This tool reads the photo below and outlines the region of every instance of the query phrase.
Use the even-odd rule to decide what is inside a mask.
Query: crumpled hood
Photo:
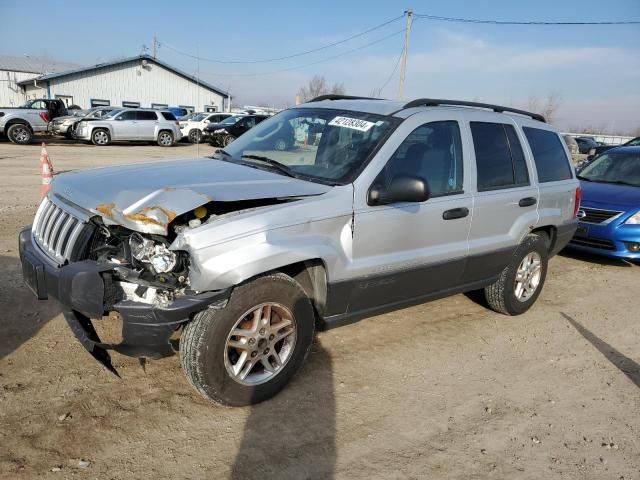
[[[141,232],[165,235],[169,224],[175,217],[212,201],[223,202],[272,198],[282,198],[318,195],[328,191],[333,187],[288,177],[260,169],[209,158],[192,159],[133,164],[66,173],[55,177],[52,183],[51,194],[63,197],[72,203],[102,217],[106,224],[118,224]]]

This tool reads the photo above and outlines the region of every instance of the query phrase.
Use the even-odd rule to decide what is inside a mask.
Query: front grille
[[[602,223],[622,213],[621,211],[616,211],[599,209],[582,207],[581,210],[584,211],[585,215],[583,218],[579,218],[581,222],[592,223],[597,224]]]
[[[32,227],[32,235],[34,240],[47,255],[59,265],[62,265],[68,261],[71,260],[75,245],[81,235],[86,224],[55,204],[47,198],[45,198],[38,209]]]
[[[615,244],[613,242],[606,240],[593,238],[583,237],[573,237],[570,242],[571,243],[577,245],[595,248],[609,250],[616,250]]]

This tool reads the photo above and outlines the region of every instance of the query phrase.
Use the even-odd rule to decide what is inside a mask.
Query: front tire
[[[229,134],[228,134],[223,137],[222,144],[223,147],[227,147],[230,144],[235,140],[235,137]]]
[[[99,146],[105,146],[110,144],[111,140],[109,132],[105,129],[97,129],[92,132],[91,136],[91,140],[94,145]]]
[[[21,145],[25,145],[31,143],[33,136],[33,134],[29,126],[21,123],[10,125],[10,127],[7,130],[7,136],[12,143]]]
[[[548,264],[548,237],[543,233],[532,233],[527,235],[517,248],[509,264],[501,273],[497,281],[484,289],[486,300],[490,307],[497,312],[507,315],[518,315],[524,313],[534,304],[541,292],[546,276]]]
[[[180,342],[181,364],[189,382],[206,398],[217,403],[233,406],[241,406],[255,404],[273,397],[287,384],[302,365],[308,353],[314,337],[315,321],[314,312],[310,301],[299,284],[290,277],[281,273],[275,273],[260,277],[235,288],[225,308],[219,310],[209,309],[199,313],[184,329]]]

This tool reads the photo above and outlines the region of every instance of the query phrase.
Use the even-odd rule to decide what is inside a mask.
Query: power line
[[[640,21],[609,21],[587,22],[566,22],[544,21],[506,21],[487,19],[477,19],[453,17],[448,17],[425,14],[417,14],[416,12],[415,17],[429,20],[466,23],[483,24],[506,25],[631,25],[640,24]]]
[[[361,32],[339,41],[313,49],[289,55],[279,57],[255,60],[224,60],[201,57],[197,57],[202,61],[205,61],[213,63],[228,64],[249,64],[266,63],[286,60],[314,53],[340,45],[382,28],[405,17],[402,15]],[[183,51],[163,42],[159,42],[159,45],[167,48],[179,54],[192,58],[196,58],[196,56],[187,52]]]
[[[402,58],[403,58],[405,47],[403,44],[403,47],[393,69],[391,73],[387,79],[383,84],[383,85],[376,90],[377,94],[377,96],[380,96],[382,92],[390,82],[395,74]]]
[[[322,63],[359,51],[380,43],[405,32],[405,30],[403,29],[361,46],[320,60],[305,64],[277,70],[265,72],[243,73],[219,73],[217,72],[213,75],[222,76],[236,76],[240,77],[249,76],[260,76],[269,75],[291,71],[315,65]],[[200,57],[193,56],[193,58],[198,58]]]

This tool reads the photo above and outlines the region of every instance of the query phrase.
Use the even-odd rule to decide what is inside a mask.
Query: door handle
[[[534,197],[528,197],[520,199],[519,203],[518,203],[520,207],[526,207],[534,205],[537,203],[537,199]]]
[[[456,208],[444,211],[441,217],[445,220],[449,220],[461,218],[468,216],[469,212],[468,208],[464,207]]]

